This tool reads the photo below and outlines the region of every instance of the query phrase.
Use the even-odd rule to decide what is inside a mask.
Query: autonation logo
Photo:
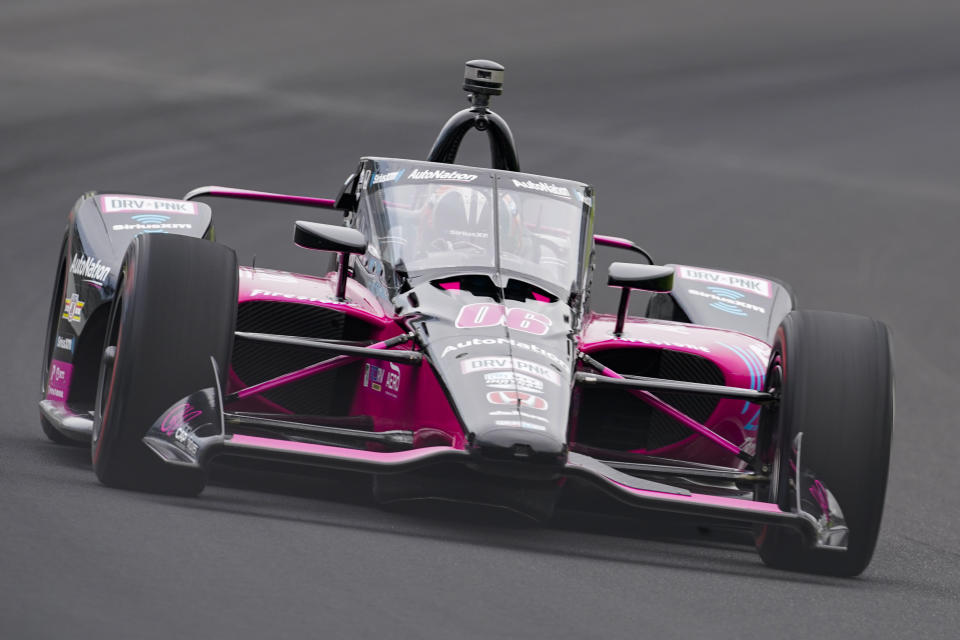
[[[438,170],[421,170],[415,169],[410,172],[408,178],[412,180],[447,180],[461,182],[471,182],[477,179],[478,175],[465,173],[456,171]]]
[[[568,198],[570,197],[570,193],[568,189],[564,187],[542,181],[535,182],[530,180],[524,181],[513,179],[512,182],[518,188],[533,190],[551,194],[552,195]]]

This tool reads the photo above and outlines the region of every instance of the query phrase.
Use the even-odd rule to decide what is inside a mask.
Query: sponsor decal
[[[318,298],[307,296],[287,293],[258,289],[253,289],[250,294],[251,297],[266,297],[281,298],[287,300],[306,302],[326,303],[350,306],[356,306],[355,303],[340,301],[330,297]]]
[[[401,378],[401,374],[399,366],[395,363],[388,363],[389,367],[389,371],[387,373],[385,385],[388,391],[388,395],[395,395],[399,390]]]
[[[515,389],[528,392],[539,393],[543,391],[543,382],[535,378],[513,371],[498,371],[484,374],[484,380],[487,387],[497,389]]]
[[[383,368],[367,363],[365,366],[365,371],[363,381],[364,387],[368,387],[377,392],[381,391],[385,375],[385,371]]]
[[[357,182],[356,194],[358,198],[362,191],[366,188],[371,176],[371,169],[364,169],[360,174],[359,178]]]
[[[771,297],[772,286],[769,280],[738,274],[710,270],[706,269],[682,266],[678,268],[677,274],[681,279],[699,281],[745,291],[766,297]]]
[[[408,176],[409,180],[445,180],[461,182],[472,182],[479,177],[475,174],[471,174],[454,171],[425,169],[423,170],[413,169]]]
[[[749,315],[748,311],[754,311],[765,315],[766,311],[763,307],[743,301],[745,294],[733,290],[720,287],[708,286],[709,293],[703,291],[692,289],[688,289],[688,293],[691,295],[708,299],[712,301],[709,306],[729,314],[744,317]]]
[[[404,173],[403,169],[383,174],[373,174],[370,179],[369,185],[371,186],[387,182],[395,182],[399,180]]]
[[[184,446],[190,455],[196,455],[199,449],[199,445],[193,432],[189,427],[179,427],[174,434],[174,438],[176,441]]]
[[[286,271],[258,270],[251,267],[243,267],[239,269],[239,276],[241,279],[266,281],[275,282],[294,283],[298,282],[298,278]]]
[[[78,323],[82,321],[82,310],[86,303],[80,300],[78,294],[74,293],[70,298],[65,298],[64,309],[61,317],[71,322],[76,322]]]
[[[131,224],[116,224],[112,225],[112,231],[154,231],[175,230],[179,229],[183,230],[192,229],[192,224],[184,223],[159,223],[147,224],[141,223]]]
[[[105,281],[111,272],[111,268],[105,265],[98,259],[78,253],[73,256],[70,269],[71,273],[87,280],[94,284],[102,286]]]
[[[560,377],[558,373],[549,367],[519,358],[503,356],[505,357],[478,357],[465,359],[461,363],[461,371],[465,374],[495,370],[512,370],[530,375],[560,386]]]
[[[705,353],[709,353],[712,351],[707,347],[700,345],[662,340],[651,338],[627,336],[623,336],[618,339],[622,341],[652,346],[656,346],[676,348],[684,348],[699,351]]]
[[[170,436],[187,450],[190,455],[196,455],[199,447],[191,422],[202,415],[202,411],[195,409],[190,403],[181,403],[171,408],[162,419],[160,430],[164,435]]]
[[[48,399],[67,402],[72,374],[72,364],[54,359],[50,363],[46,397]]]
[[[476,231],[476,232],[461,230],[452,229],[447,231],[447,235],[461,236],[459,237],[482,238],[488,238],[489,234],[485,232]]]
[[[130,217],[138,223],[147,224],[156,224],[168,222],[171,218],[170,216],[157,214],[137,214]]]
[[[396,398],[399,390],[401,378],[400,368],[394,363],[389,363],[389,370],[379,366],[367,363],[365,365],[363,379],[363,386],[377,392],[385,391],[386,395]]]
[[[499,416],[511,416],[515,418],[529,419],[544,422],[550,422],[547,418],[540,416],[522,413],[521,411],[515,409],[513,410],[499,410],[491,411],[488,415],[496,417]]]
[[[57,349],[68,351],[72,353],[74,348],[74,338],[70,337],[71,338],[64,337],[57,335],[55,345]]]
[[[545,431],[547,427],[543,425],[536,424],[525,421],[517,420],[495,420],[495,425],[500,426],[516,426],[536,430]]]
[[[504,405],[514,405],[521,406],[541,411],[547,410],[548,404],[544,398],[523,392],[502,390],[504,391],[491,391],[486,394],[487,401],[493,404]]]
[[[514,187],[542,192],[565,198],[570,198],[570,191],[565,187],[542,181],[538,181],[528,180],[524,181],[513,179]]]
[[[508,308],[495,303],[475,303],[466,305],[460,309],[454,325],[458,328],[484,328],[502,325],[515,330],[538,335],[545,335],[552,323],[549,317],[537,312],[517,307],[513,308]]]
[[[195,409],[190,403],[180,403],[169,409],[163,418],[160,427],[161,432],[167,435],[171,435],[181,428],[189,425],[191,421],[202,415],[202,411]]]
[[[100,205],[102,213],[122,213],[148,211],[160,213],[194,215],[198,212],[197,204],[180,200],[153,198],[144,198],[124,196],[100,196]]]
[[[440,356],[444,357],[449,353],[466,348],[479,346],[506,345],[534,353],[545,357],[558,366],[565,370],[569,370],[569,363],[563,359],[549,351],[537,345],[524,342],[509,338],[473,338],[473,339],[456,343],[455,345],[447,345]]]

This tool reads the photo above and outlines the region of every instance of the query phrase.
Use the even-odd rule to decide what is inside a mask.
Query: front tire
[[[133,239],[124,259],[109,322],[99,380],[92,443],[93,468],[101,482],[112,487],[182,495],[198,495],[206,481],[201,469],[172,466],[162,462],[141,440],[153,423],[178,400],[212,384],[211,355],[217,362],[220,379],[225,380],[233,342],[237,303],[238,269],[234,250],[202,239],[164,234],[143,234]]]
[[[779,387],[780,403],[764,410],[761,420],[758,448],[761,459],[775,469],[767,499],[778,503],[783,510],[790,510],[790,446],[797,433],[803,432],[801,464],[829,487],[839,503],[849,529],[848,549],[842,552],[807,548],[795,532],[770,526],[759,529],[756,542],[763,562],[777,568],[827,575],[851,577],[863,572],[872,558],[880,528],[887,481],[893,421],[893,373],[888,331],[883,323],[861,316],[817,311],[794,311],[786,316],[776,334],[767,384]]]
[[[48,316],[48,323],[46,327],[44,353],[41,371],[41,400],[46,399],[48,389],[51,363],[53,359],[57,336],[59,335],[61,317],[64,301],[64,293],[67,275],[67,239],[65,235],[62,243],[57,265],[57,273],[53,289],[53,295]],[[72,439],[61,433],[41,412],[40,419],[41,429],[46,437],[57,445],[84,446],[85,443]]]

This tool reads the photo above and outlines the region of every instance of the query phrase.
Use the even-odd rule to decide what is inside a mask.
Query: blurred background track
[[[6,0],[0,7],[0,258],[4,277],[0,385],[0,637],[464,637],[956,637],[960,618],[960,449],[955,408],[960,346],[957,331],[960,212],[960,5],[956,2],[687,2],[335,3],[226,1]],[[742,534],[699,530],[689,522],[597,520],[568,515],[549,528],[533,528],[468,512],[388,513],[371,506],[362,482],[268,480],[224,475],[196,501],[105,490],[90,472],[88,451],[49,445],[40,434],[36,405],[42,336],[58,244],[68,209],[78,194],[91,188],[177,197],[197,185],[218,184],[331,196],[362,154],[423,158],[445,118],[465,104],[459,83],[463,60],[490,57],[507,65],[505,93],[493,106],[512,125],[524,170],[587,181],[598,187],[598,232],[634,237],[662,262],[682,262],[776,276],[793,284],[803,306],[872,315],[892,326],[897,368],[897,422],[884,528],[873,564],[860,580],[844,581],[775,572],[762,566]],[[310,272],[318,259],[291,244],[291,220],[314,213],[214,201],[218,239],[237,248],[242,261]],[[463,161],[486,162],[480,138],[468,142]],[[596,303],[609,310],[615,298],[600,286]]]

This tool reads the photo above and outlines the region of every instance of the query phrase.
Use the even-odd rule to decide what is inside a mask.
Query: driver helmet
[[[479,191],[467,187],[439,186],[434,192],[425,205],[422,229],[425,246],[434,250],[454,250],[455,243],[464,241],[484,245],[489,237],[488,223],[483,220],[487,217],[487,197]]]

